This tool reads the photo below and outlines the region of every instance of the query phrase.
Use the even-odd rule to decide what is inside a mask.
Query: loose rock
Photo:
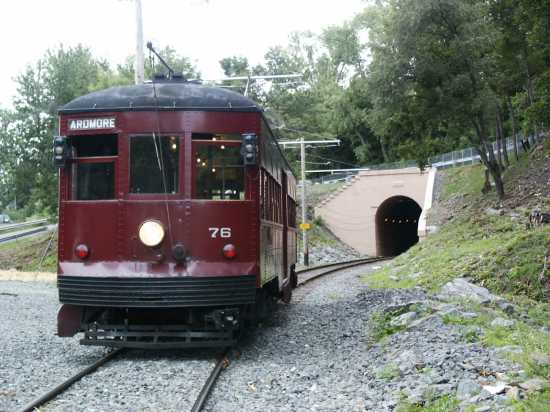
[[[549,386],[550,383],[546,380],[541,379],[537,378],[533,378],[519,384],[519,387],[529,392],[539,391]]]
[[[418,315],[416,312],[407,312],[391,320],[390,324],[393,326],[401,327],[409,325],[413,320],[417,319]]]
[[[502,318],[496,318],[491,322],[491,326],[496,327],[502,327],[506,328],[511,327],[514,325],[514,322],[515,321]]]
[[[482,388],[478,383],[471,379],[461,379],[458,383],[456,395],[458,400],[464,400],[469,399],[480,392]]]
[[[438,296],[440,298],[444,300],[451,299],[458,299],[456,298],[471,300],[481,304],[485,304],[498,301],[500,299],[491,293],[485,288],[476,285],[469,282],[463,278],[458,278],[449,282],[443,286]]]
[[[531,358],[536,365],[542,367],[549,366],[550,364],[550,356],[546,354],[538,352],[535,352],[531,354]]]

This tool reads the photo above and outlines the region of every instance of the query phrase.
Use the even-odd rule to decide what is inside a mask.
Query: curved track
[[[120,348],[110,352],[89,366],[72,376],[49,391],[29,403],[19,410],[19,412],[31,412],[41,407],[71,387],[75,383],[87,375],[91,374],[101,366],[108,362],[121,353],[128,350],[127,348]],[[215,366],[209,375],[192,407],[191,412],[198,412],[202,410],[214,385],[222,370],[228,366],[227,350],[218,360]]]
[[[110,352],[91,365],[85,368],[43,395],[32,401],[19,410],[22,412],[30,412],[42,406],[69,388],[83,377],[92,373],[100,367],[128,349],[124,348],[120,348]],[[329,274],[337,272],[341,270],[389,259],[387,258],[366,258],[321,265],[296,271],[298,278],[298,288],[313,280]],[[222,370],[228,366],[229,363],[227,350],[219,359],[206,380],[190,412],[198,412],[202,410],[214,385]]]
[[[350,268],[362,265],[390,259],[386,257],[377,257],[373,258],[365,258],[322,265],[296,271],[296,275],[298,276],[298,288],[313,280],[329,274],[337,272],[341,270]]]

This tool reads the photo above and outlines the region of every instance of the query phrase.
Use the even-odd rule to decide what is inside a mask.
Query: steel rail
[[[316,266],[308,269],[296,272],[297,275],[303,274],[308,272],[312,272],[321,269],[328,268],[328,270],[319,273],[307,278],[300,280],[299,278],[297,287],[300,287],[308,283],[313,280],[317,279],[323,276],[337,272],[346,269],[367,264],[392,259],[389,257],[376,257],[374,258],[370,258],[358,259],[347,261]]]
[[[19,232],[1,237],[0,238],[0,243],[6,242],[12,240],[23,237],[32,235],[47,230],[47,226],[40,226],[40,227],[28,230],[24,232]]]
[[[10,224],[4,225],[0,225],[0,231],[6,231],[11,229],[15,229],[23,227],[28,226],[43,224],[47,223],[47,219],[39,219],[39,220]]]
[[[227,358],[228,350],[220,357],[214,368],[208,377],[199,394],[190,412],[200,412],[203,408],[213,388],[215,383],[221,372],[221,371],[227,367],[229,362]]]
[[[319,269],[336,266],[350,263],[349,264],[357,262],[364,262],[368,263],[370,261],[376,261],[384,258],[378,257],[373,257],[369,258],[360,258],[343,261],[328,263],[314,266],[301,269],[294,273],[299,274]]]
[[[82,370],[55,387],[45,394],[32,401],[19,410],[19,412],[30,412],[38,408],[54,398],[66,390],[76,382],[80,380],[83,377],[91,373],[110,360],[125,350],[121,348],[108,353],[91,365]]]

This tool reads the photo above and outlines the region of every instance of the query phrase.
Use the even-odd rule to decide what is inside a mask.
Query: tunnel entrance
[[[377,255],[382,256],[395,256],[404,252],[418,242],[418,222],[422,209],[415,201],[410,198],[403,196],[395,196],[387,199],[378,207],[375,218]]]

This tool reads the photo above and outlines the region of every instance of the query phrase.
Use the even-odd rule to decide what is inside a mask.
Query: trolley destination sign
[[[76,119],[72,119],[68,121],[68,127],[70,131],[79,130],[107,129],[115,128],[115,117],[103,117],[101,118],[92,118]]]

